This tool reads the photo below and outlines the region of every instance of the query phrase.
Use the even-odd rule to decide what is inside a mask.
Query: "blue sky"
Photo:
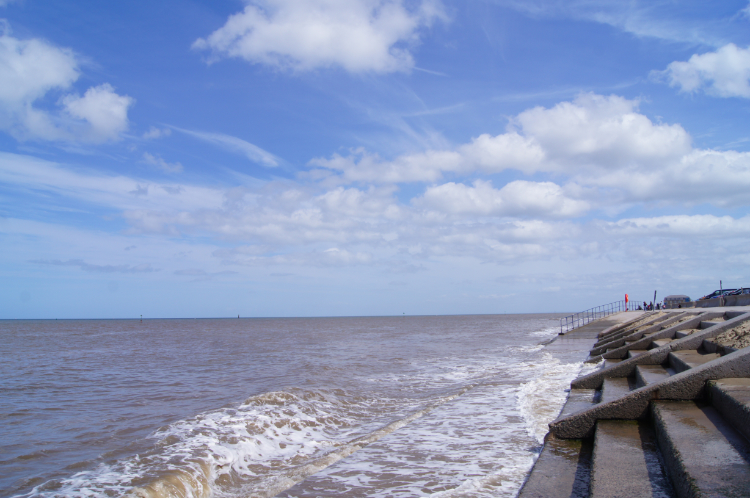
[[[272,316],[490,313],[579,310],[631,295],[636,300],[682,292],[696,298],[718,287],[750,286],[750,7],[746,1],[707,2],[689,1],[292,0],[123,2],[0,0],[0,230],[1,318]]]

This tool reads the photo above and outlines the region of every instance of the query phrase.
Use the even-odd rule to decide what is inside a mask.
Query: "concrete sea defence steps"
[[[615,341],[605,346],[593,348],[590,352],[590,357],[586,362],[597,362],[603,359],[628,358],[629,351],[641,351],[664,345],[673,340],[682,338],[692,334],[697,330],[707,329],[719,323],[712,321],[723,317],[725,313],[721,312],[712,312],[708,313],[680,313],[674,325],[666,324],[661,329],[629,335],[629,340]],[[654,344],[657,340],[662,340],[662,342]],[[735,314],[742,314],[739,312],[731,312]]]
[[[692,316],[679,325],[689,322],[698,330],[679,338],[675,329],[672,337],[652,339],[650,348],[629,358],[606,358],[601,370],[571,382],[570,399],[577,401],[566,407],[555,422],[551,423],[545,447],[518,497],[655,497],[750,496],[750,346],[739,350],[714,343],[712,339],[750,320],[750,313],[732,312],[718,312],[707,317],[704,313],[694,325]],[[557,465],[558,487],[549,482],[546,489],[539,488],[540,477]],[[560,460],[565,460],[564,472]]]
[[[632,346],[636,343],[647,346],[650,342],[644,338],[657,339],[672,336],[671,330],[685,330],[697,327],[708,316],[720,316],[721,313],[707,313],[685,312],[682,313],[665,313],[666,317],[661,316],[656,318],[650,323],[645,324],[634,329],[629,329],[610,337],[603,338],[594,345],[590,352],[593,361],[598,361],[599,357],[605,353],[616,354],[622,351],[622,347],[626,350],[631,348],[638,349]]]
[[[598,347],[602,345],[622,338],[636,332],[641,329],[654,325],[663,320],[673,318],[667,312],[649,312],[642,316],[621,325],[613,327],[599,335],[598,341],[593,346]]]
[[[661,346],[574,380],[571,384],[572,388],[601,389],[606,380],[636,376],[636,367],[643,365],[660,365],[674,369],[678,373],[666,377],[658,382],[638,387],[613,400],[599,403],[587,409],[556,420],[550,424],[550,429],[556,436],[564,438],[592,437],[596,419],[626,419],[631,420],[644,417],[651,399],[690,400],[697,399],[703,394],[705,381],[723,378],[750,377],[750,348],[738,350],[721,357],[710,356],[711,361],[696,363],[705,351],[700,349],[704,340],[710,339],[750,319],[750,313],[727,312],[727,321]],[[685,352],[694,352],[688,361],[680,361]],[[688,370],[680,370],[691,361],[696,365]]]

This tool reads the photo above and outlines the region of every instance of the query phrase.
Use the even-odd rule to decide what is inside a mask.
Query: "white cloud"
[[[587,93],[579,96],[571,102],[562,102],[549,109],[538,107],[520,113],[513,121],[522,130],[523,134],[537,142],[547,157],[546,163],[537,169],[571,173],[585,167],[600,170],[609,170],[627,167],[651,167],[679,157],[690,151],[690,136],[680,125],[654,124],[648,117],[637,112],[638,102],[614,95],[606,96]]]
[[[158,184],[153,182],[122,176],[110,176],[91,171],[74,171],[52,162],[26,156],[0,152],[0,182],[29,190],[53,193],[60,196],[113,209],[122,210],[153,209],[171,213],[179,210],[196,209],[220,208],[225,201],[224,192],[212,188],[189,185]],[[140,191],[143,195],[133,195]]]
[[[512,118],[506,132],[496,136],[485,134],[453,148],[402,155],[387,161],[360,148],[347,156],[335,154],[329,159],[317,158],[309,163],[316,168],[309,175],[329,182],[393,184],[407,182],[438,182],[446,176],[463,176],[516,170],[526,174],[546,174],[565,178],[567,186],[578,185],[583,191],[570,198],[604,207],[644,201],[663,203],[679,202],[689,204],[711,203],[717,206],[736,206],[749,204],[746,193],[750,188],[750,152],[704,150],[693,148],[690,135],[678,124],[655,123],[638,111],[638,102],[617,96],[582,94],[570,102],[562,102],[550,108],[537,107],[524,111]],[[453,190],[468,188],[454,185]],[[579,212],[573,209],[558,212]]]
[[[648,218],[639,218],[623,219],[615,222],[599,223],[600,228],[606,233],[610,235],[633,237],[663,236],[685,238],[685,239],[697,237],[715,239],[734,238],[746,240],[750,233],[750,215],[739,219],[729,216],[701,215],[674,215]]]
[[[197,49],[210,50],[214,59],[222,57],[239,57],[251,62],[302,71],[325,67],[339,66],[350,72],[391,72],[411,69],[415,64],[408,48],[418,40],[419,29],[430,26],[436,19],[447,19],[438,0],[421,0],[417,3],[400,0],[255,0],[241,12],[230,16],[225,25],[207,37],[199,39],[192,46]]]
[[[674,161],[690,151],[690,137],[680,125],[655,124],[637,111],[638,102],[619,97],[582,94],[571,102],[563,102],[549,109],[538,107],[522,112],[512,120],[508,132],[495,136],[484,134],[452,150],[431,150],[421,153],[400,156],[391,161],[385,161],[360,149],[345,157],[336,154],[330,159],[313,159],[311,165],[339,172],[344,181],[405,182],[421,181],[426,182],[438,181],[445,173],[467,174],[476,171],[495,173],[510,169],[516,169],[528,174],[539,172],[581,173],[586,170],[600,172],[625,168],[648,168],[663,165],[665,161]]]
[[[534,17],[547,18],[564,18],[581,20],[608,25],[636,36],[697,44],[716,45],[725,41],[727,37],[727,32],[731,27],[731,19],[724,19],[716,8],[717,17],[707,19],[705,14],[698,16],[693,15],[693,9],[675,9],[673,0],[596,0],[494,0],[492,1]]]
[[[477,170],[489,173],[499,172],[508,169],[517,169],[527,172],[538,170],[543,161],[544,153],[537,142],[513,132],[494,136],[484,134],[453,150],[431,150],[421,153],[400,156],[392,161],[385,161],[375,154],[370,154],[359,148],[346,157],[334,154],[331,159],[318,158],[311,161],[311,165],[330,170],[341,172],[342,179],[348,182],[367,182],[390,183],[415,182],[434,182],[443,177],[444,173],[470,173]]]
[[[218,133],[204,132],[189,130],[173,127],[176,130],[220,147],[231,152],[243,155],[252,161],[260,164],[266,167],[275,167],[279,165],[280,161],[275,155],[251,143],[239,138],[229,135]]]
[[[159,128],[152,126],[142,136],[143,138],[148,140],[151,139],[156,139],[167,136],[171,135],[171,129],[167,128]]]
[[[128,126],[127,112],[133,101],[131,97],[117,95],[109,83],[89,88],[82,97],[73,94],[63,95],[59,101],[63,112],[55,110],[51,112],[35,106],[40,99],[50,93],[68,90],[80,75],[78,58],[70,49],[60,48],[38,39],[22,40],[12,37],[6,24],[0,37],[0,129],[7,131],[19,140],[38,139],[42,140],[99,142],[116,139]]]
[[[21,40],[11,37],[6,26],[0,39],[0,94],[0,100],[4,103],[16,102],[22,104],[28,104],[41,97],[50,90],[56,88],[60,89],[69,87],[79,76],[78,62],[74,53],[69,49],[54,47],[41,39]]]
[[[711,215],[643,217],[612,221],[571,221],[564,218],[583,215],[589,207],[575,187],[547,182],[515,181],[496,189],[487,181],[466,185],[453,182],[429,187],[411,203],[398,200],[398,190],[392,186],[359,188],[338,186],[334,188],[273,181],[260,187],[212,188],[181,184],[161,185],[133,178],[103,175],[5,153],[0,156],[0,181],[7,187],[38,192],[47,209],[51,197],[73,198],[96,213],[118,213],[130,227],[113,241],[119,259],[103,262],[82,243],[62,253],[39,250],[18,257],[48,265],[74,267],[89,272],[121,274],[146,272],[159,267],[164,275],[185,276],[184,268],[204,268],[207,276],[237,264],[245,276],[274,267],[286,271],[310,271],[314,268],[377,268],[376,272],[405,274],[442,264],[465,268],[482,263],[506,265],[534,264],[552,271],[555,261],[586,262],[586,270],[598,260],[631,261],[635,258],[664,261],[666,257],[696,262],[708,261],[715,251],[735,251],[750,235],[750,217],[738,218]],[[185,252],[200,246],[202,253],[183,260],[164,253],[157,259],[149,259],[151,247],[181,243]],[[138,238],[138,261],[124,259],[134,238]],[[47,226],[38,229],[48,235],[56,231]],[[129,193],[140,188],[145,195]],[[205,240],[222,241],[206,246]],[[33,206],[34,195],[25,202]],[[92,232],[87,238],[103,237]]]
[[[89,88],[82,97],[75,95],[67,95],[61,100],[66,112],[75,118],[89,122],[88,139],[97,142],[117,139],[119,135],[127,129],[128,125],[127,111],[134,102],[133,98],[116,94],[112,86],[107,83],[96,87]]]
[[[707,93],[720,97],[735,97],[750,98],[750,47],[744,49],[730,43],[713,52],[693,55],[687,62],[677,61],[670,63],[664,73],[669,79],[671,87],[679,87],[681,91],[692,93],[704,89]]]
[[[72,266],[88,272],[103,273],[152,273],[160,270],[153,268],[149,263],[144,263],[136,265],[124,264],[115,265],[109,264],[102,265],[89,263],[79,259],[65,261],[57,260],[31,260],[30,262],[35,264],[57,266]]]
[[[178,162],[174,163],[169,163],[164,160],[161,156],[157,155],[155,156],[147,152],[143,153],[143,160],[147,163],[159,167],[163,171],[167,173],[178,173],[183,171],[183,167],[181,163]]]
[[[442,185],[429,187],[421,198],[416,199],[415,204],[451,214],[487,216],[562,218],[576,217],[586,212],[589,208],[589,203],[568,197],[560,186],[551,182],[514,181],[499,189],[493,188],[491,182],[478,180],[471,186],[451,182]]]

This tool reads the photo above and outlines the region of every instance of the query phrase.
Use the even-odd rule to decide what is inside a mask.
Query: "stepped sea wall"
[[[601,368],[571,382],[568,399],[557,419],[551,423],[544,447],[520,493],[519,498],[642,496],[677,497],[714,496],[750,496],[750,444],[747,429],[750,425],[750,347],[750,309],[740,308],[713,308],[646,312],[623,312],[570,331],[548,347],[590,347],[588,361],[601,363]]]

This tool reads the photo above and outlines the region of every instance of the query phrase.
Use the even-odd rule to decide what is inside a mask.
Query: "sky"
[[[719,288],[750,286],[750,8],[748,1],[598,0],[291,0],[115,2],[51,0],[0,0],[0,318],[106,318],[412,315],[578,311],[625,298],[641,301],[678,293],[697,298]]]

